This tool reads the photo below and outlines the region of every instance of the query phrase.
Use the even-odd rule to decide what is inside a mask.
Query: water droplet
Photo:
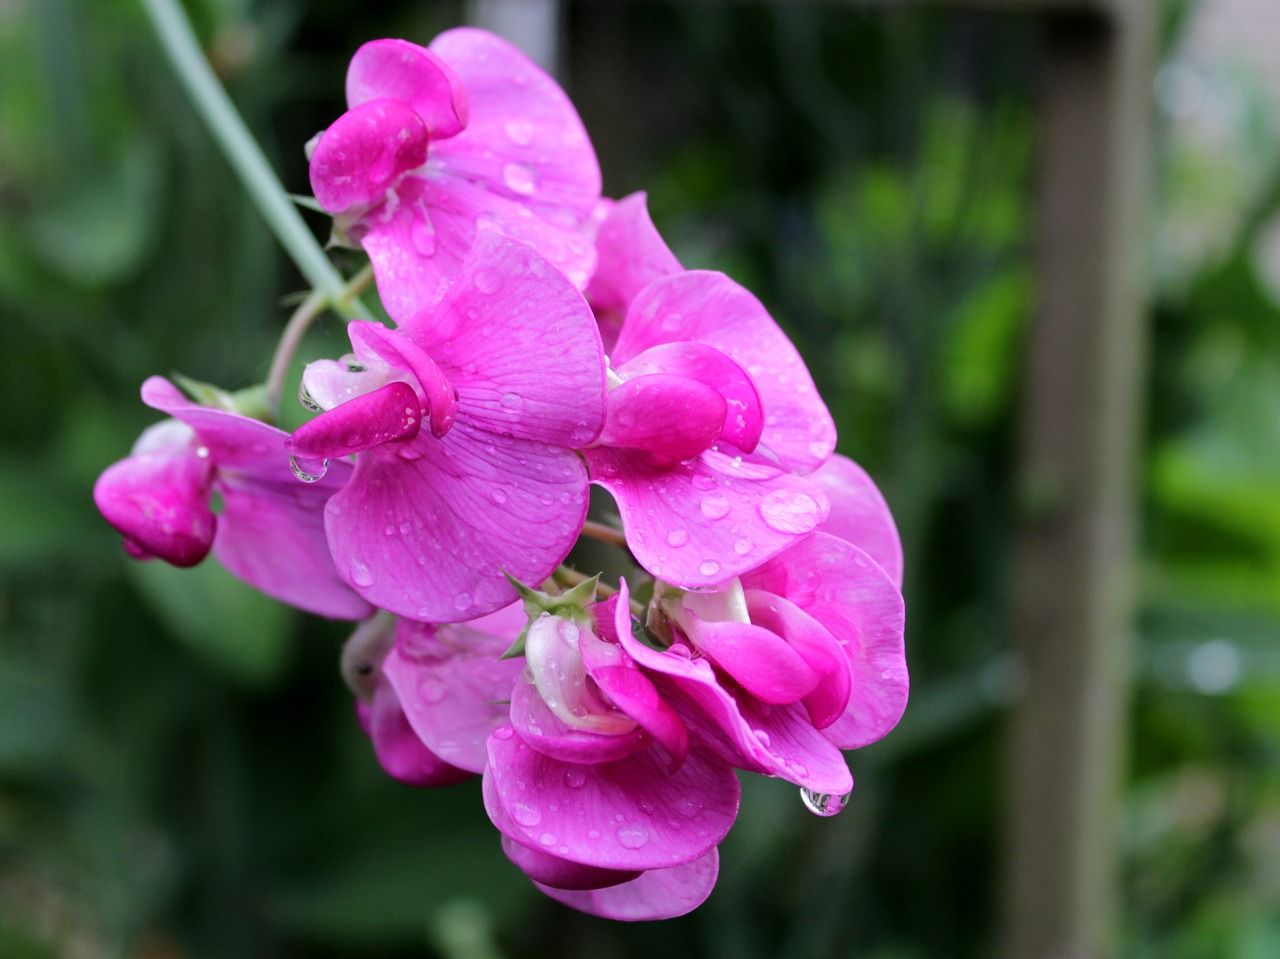
[[[717,561],[708,559],[702,562],[699,567],[699,572],[704,576],[714,576],[721,570],[721,564]]]
[[[688,541],[689,536],[686,530],[682,529],[676,529],[669,532],[667,539],[670,546],[679,548],[685,545]]]
[[[838,795],[819,793],[806,788],[801,788],[801,796],[805,805],[810,811],[819,816],[828,817],[836,815],[844,809],[849,799],[848,794],[842,796]]]
[[[529,196],[536,192],[536,180],[533,171],[527,166],[517,163],[508,163],[504,165],[502,173],[503,181],[511,191],[522,196]]]
[[[210,454],[209,448],[205,446],[201,446],[196,449],[195,453],[198,458],[207,459]]]
[[[754,729],[753,734],[763,747],[769,748],[771,744],[771,737],[764,729]]]
[[[698,817],[701,813],[703,808],[701,803],[692,799],[686,798],[682,798],[675,803],[675,810],[686,819],[692,820]]]
[[[511,817],[519,824],[530,827],[539,823],[541,819],[541,812],[536,806],[521,802],[512,803],[510,810]]]
[[[619,844],[625,848],[634,850],[642,847],[649,841],[649,832],[646,827],[638,823],[620,825],[615,832],[615,836]]]
[[[515,119],[506,123],[504,129],[508,138],[517,145],[526,146],[533,142],[534,128],[530,121],[522,119]]]
[[[493,499],[497,504],[501,505],[506,503],[508,499],[508,495],[503,489],[494,489],[491,494]]]
[[[718,494],[703,496],[700,506],[702,514],[710,519],[716,520],[724,518],[730,511],[730,501],[725,497]]]
[[[831,451],[830,444],[820,441],[813,441],[808,444],[808,450],[813,457],[821,459],[830,455]]]
[[[714,489],[717,485],[715,479],[704,474],[696,474],[692,480],[692,485],[697,489],[701,491],[708,491]]]
[[[567,788],[578,788],[584,785],[586,778],[586,774],[584,770],[577,766],[573,766],[565,772],[563,779]]]
[[[508,392],[501,395],[500,403],[504,409],[513,410],[519,410],[523,405],[523,399],[518,393]]]
[[[375,580],[374,574],[367,565],[358,561],[353,561],[349,568],[351,579],[354,584],[359,587],[366,588],[372,586]]]
[[[424,214],[421,218],[415,219],[411,227],[411,240],[414,247],[422,256],[429,257],[433,256],[436,251],[437,242],[435,230],[429,218]]]
[[[647,815],[652,815],[654,811],[655,807],[653,802],[647,799],[642,799],[637,803],[640,810]]]
[[[443,682],[434,678],[426,678],[419,683],[417,689],[418,695],[421,701],[428,704],[438,703],[444,698],[447,688]]]
[[[735,552],[739,555],[747,555],[753,548],[753,542],[748,538],[743,538],[736,541],[734,545]]]
[[[820,512],[819,504],[808,494],[793,490],[776,490],[768,495],[759,505],[759,512],[766,525],[780,533],[797,535],[811,532],[818,524]]]
[[[501,726],[494,730],[492,735],[496,738],[502,740],[510,740],[514,734],[513,728],[509,726]]]
[[[472,604],[472,598],[470,593],[466,592],[461,592],[455,598],[455,608],[459,610],[467,610]]]
[[[544,833],[538,838],[541,845],[549,847],[555,845],[556,841],[556,837],[550,833]]]
[[[683,316],[678,313],[672,312],[664,315],[661,321],[661,328],[666,331],[670,332],[679,329],[683,324]]]
[[[328,460],[319,460],[305,459],[300,462],[298,458],[290,456],[289,461],[292,471],[299,480],[308,483],[318,482],[327,473]]]
[[[388,537],[393,537],[396,533],[396,528],[393,524],[389,524],[384,528],[384,534]]]

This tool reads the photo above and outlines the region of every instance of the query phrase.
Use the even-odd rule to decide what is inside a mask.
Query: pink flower
[[[404,40],[376,40],[361,47],[351,61],[345,85],[349,110],[320,136],[311,156],[311,181],[318,202],[334,216],[338,235],[362,246],[371,258],[380,294],[389,314],[398,321],[410,316],[449,280],[470,250],[480,226],[486,225],[532,245],[583,288],[595,264],[592,243],[577,231],[600,196],[600,174],[595,154],[576,112],[559,85],[510,44],[481,30],[462,28],[440,34],[427,50]]]
[[[94,499],[103,516],[123,535],[126,549],[137,558],[159,558],[178,566],[192,566],[202,561],[211,549],[228,570],[269,595],[303,609],[332,618],[359,619],[371,614],[372,607],[348,588],[338,576],[324,541],[322,508],[352,474],[346,463],[312,487],[300,486],[291,473],[284,446],[287,435],[272,426],[229,411],[201,406],[187,399],[172,383],[155,376],[143,383],[142,398],[149,406],[173,416],[142,433],[130,456],[105,470],[95,485]],[[222,512],[215,515],[210,500],[215,493],[223,500]]]
[[[402,616],[439,623],[470,619],[508,604],[516,595],[502,574],[540,583],[560,564],[580,533],[587,508],[587,477],[575,451],[598,436],[603,417],[603,359],[595,323],[583,298],[565,277],[527,246],[485,231],[442,297],[393,331],[372,322],[349,326],[355,356],[345,363],[322,361],[309,365],[302,380],[307,402],[326,411],[293,433],[287,447],[304,474],[319,475],[325,460],[356,454],[356,471],[349,484],[329,501],[325,514],[326,535],[341,576],[369,602]]]
[[[845,540],[859,547],[882,567],[896,587],[901,588],[903,572],[903,551],[895,522],[882,494],[864,470],[849,458],[836,454],[810,476],[827,494],[831,504],[830,514],[819,530]]]
[[[737,575],[786,548],[826,519],[829,505],[824,490],[801,474],[813,471],[831,455],[835,439],[835,426],[794,346],[755,297],[721,273],[685,271],[653,279],[633,296],[611,358],[613,370],[605,427],[596,445],[585,451],[593,482],[608,489],[617,502],[629,546],[639,562],[656,577],[688,588],[713,585]]]

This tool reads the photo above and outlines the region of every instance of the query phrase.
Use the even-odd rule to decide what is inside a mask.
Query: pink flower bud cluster
[[[234,573],[276,598],[329,618],[371,619],[354,637],[360,717],[384,768],[399,780],[426,787],[482,775],[484,803],[508,857],[552,897],[586,912],[624,920],[682,915],[706,899],[718,875],[717,847],[737,816],[740,769],[790,780],[816,813],[837,812],[854,784],[842,752],[877,740],[897,723],[906,701],[900,544],[888,508],[864,472],[834,451],[837,430],[799,354],[755,296],[721,273],[683,269],[650,222],[643,195],[602,201],[597,158],[575,109],[555,82],[508,44],[480,30],[457,29],[424,48],[398,39],[371,42],[356,52],[347,75],[348,110],[310,145],[315,198],[334,218],[334,241],[366,251],[392,326],[352,322],[349,355],[308,365],[299,397],[317,415],[290,435],[234,411],[198,405],[159,377],[144,384],[143,401],[169,415],[99,479],[94,498],[133,556],[192,566],[211,551]],[[642,605],[627,584],[541,593],[585,530],[591,483],[613,496]]]

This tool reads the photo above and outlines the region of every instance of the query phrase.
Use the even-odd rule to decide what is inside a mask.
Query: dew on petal
[[[492,735],[499,740],[510,740],[514,734],[513,728],[509,726],[501,726],[494,730]]]
[[[697,489],[701,491],[708,491],[714,489],[717,484],[713,477],[702,474],[696,474],[692,480],[692,485]]]
[[[849,794],[839,795],[821,793],[805,788],[800,788],[801,796],[805,806],[813,813],[819,816],[828,817],[836,815],[844,809],[849,799]]]
[[[721,564],[717,561],[709,559],[702,562],[699,567],[699,572],[704,576],[714,576],[721,570]]]
[[[678,548],[682,547],[688,542],[689,536],[687,531],[683,529],[676,529],[669,532],[667,539],[670,546]]]
[[[766,525],[780,533],[797,535],[811,532],[818,524],[820,513],[820,506],[812,497],[805,493],[793,490],[776,490],[765,497],[759,506],[759,512]]]
[[[536,192],[536,181],[533,171],[523,164],[511,162],[504,165],[502,173],[503,181],[508,188],[513,192],[523,196],[530,196]]]
[[[472,604],[472,598],[470,593],[466,592],[462,592],[457,595],[455,599],[455,608],[462,610],[468,609]]]
[[[510,807],[510,815],[516,822],[524,826],[529,827],[536,825],[541,821],[541,811],[534,805],[517,801]]]
[[[679,329],[683,324],[683,316],[679,313],[672,312],[664,315],[661,321],[661,328],[665,331],[671,332]]]
[[[578,766],[574,766],[565,772],[563,779],[567,788],[579,788],[585,784],[586,778],[586,772]]]
[[[554,834],[548,833],[544,833],[538,838],[541,845],[548,847],[555,845],[557,840]]]
[[[421,681],[416,688],[420,700],[425,703],[432,704],[440,702],[444,697],[447,691],[445,684],[436,678],[428,678]]]
[[[730,501],[719,493],[702,497],[700,508],[703,515],[710,519],[716,520],[725,517],[730,511]]]
[[[367,588],[373,585],[375,578],[373,573],[368,566],[359,561],[353,561],[350,566],[349,570],[352,582],[358,587]]]
[[[299,480],[308,483],[313,483],[322,479],[327,471],[328,460],[306,460],[301,462],[295,457],[291,455],[289,461],[292,472]]]
[[[740,538],[734,544],[734,550],[738,555],[743,556],[749,553],[753,549],[754,543],[748,538]]]
[[[502,394],[500,401],[503,408],[509,410],[517,410],[523,407],[523,398],[520,394],[513,392],[507,392]]]
[[[642,847],[649,841],[649,830],[640,823],[628,823],[618,827],[615,832],[615,836],[619,844],[625,848],[634,850]]]
[[[500,505],[505,504],[508,499],[508,495],[503,489],[494,489],[491,495],[494,502]]]
[[[526,146],[533,142],[534,128],[530,121],[523,119],[514,119],[505,124],[504,130],[508,138],[517,145]]]
[[[808,449],[811,455],[817,458],[824,458],[830,455],[831,449],[829,444],[821,441],[813,441],[808,444]]]

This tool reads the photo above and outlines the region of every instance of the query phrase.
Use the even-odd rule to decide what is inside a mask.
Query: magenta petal
[[[598,257],[597,269],[587,289],[588,298],[596,310],[624,313],[634,297],[645,285],[661,277],[682,271],[682,267],[660,236],[648,214],[645,193],[635,193],[615,203],[600,226],[596,242]]]
[[[820,677],[787,642],[767,629],[748,623],[704,621],[689,613],[687,633],[693,645],[739,683],[750,694],[763,702],[777,704],[795,702],[814,690]]]
[[[347,106],[353,109],[375,99],[386,98],[404,102],[422,119],[432,139],[442,139],[455,135],[467,125],[468,103],[461,83],[453,72],[437,56],[421,46],[400,39],[382,39],[366,43],[357,50],[349,65],[346,80]]]
[[[617,733],[605,733],[569,726],[548,707],[533,684],[523,680],[516,683],[510,695],[510,722],[523,740],[546,756],[566,762],[588,764],[614,761],[628,756],[647,745],[647,741],[642,730],[634,724],[629,731]]]
[[[731,768],[701,750],[693,750],[677,773],[667,773],[654,749],[642,750],[615,762],[585,766],[553,760],[534,749],[511,731],[497,730],[490,739],[486,787],[492,782],[492,797],[486,791],[486,805],[496,826],[516,841],[580,863],[608,869],[629,870],[659,868],[693,861],[718,844],[728,831],[738,810],[739,784]],[[495,817],[491,807],[497,806],[504,815]]]
[[[449,785],[470,778],[472,773],[452,766],[430,751],[416,735],[407,720],[395,692],[389,683],[382,681],[376,687],[372,704],[357,703],[357,710],[362,725],[372,740],[378,760],[388,774],[399,781],[413,786],[424,787]]]
[[[598,442],[603,446],[642,450],[649,454],[656,464],[672,465],[691,458],[708,449],[720,435],[726,417],[727,407],[725,400],[714,388],[681,375],[650,374],[638,376],[619,385],[606,395],[607,417]]]
[[[563,904],[588,914],[619,921],[646,921],[668,919],[684,915],[701,905],[711,893],[718,876],[718,850],[712,849],[702,857],[692,862],[669,868],[646,871],[636,879],[617,885],[597,889],[575,890],[556,888],[548,884],[536,883],[544,893]]]
[[[909,683],[904,650],[904,609],[901,594],[881,567],[857,547],[824,533],[817,533],[743,577],[744,588],[762,590],[784,596],[823,624],[844,647],[852,667],[852,691],[844,716],[823,732],[842,749],[856,748],[881,738],[898,723],[907,702]]]
[[[429,416],[431,433],[438,438],[446,434],[455,419],[459,400],[453,385],[441,370],[433,358],[410,338],[375,323],[357,323],[349,326],[349,335],[358,354],[372,354],[390,366],[411,373],[416,383],[416,392]]]
[[[456,388],[469,422],[492,432],[579,448],[595,440],[603,424],[605,377],[603,353],[593,316],[578,290],[538,252],[526,244],[490,231],[482,231],[452,285],[440,301],[406,321],[400,329],[438,362]]]
[[[502,571],[523,582],[541,583],[565,558],[580,532],[587,508],[586,478],[580,459],[571,450],[478,431],[460,419],[442,441],[423,434],[396,449],[381,447],[360,455],[352,481],[330,500],[326,513],[327,538],[340,573],[362,596],[379,607],[410,618],[436,622],[454,622],[472,618],[513,602],[515,594]]]
[[[593,890],[615,885],[634,879],[641,874],[638,870],[612,870],[575,863],[518,843],[502,834],[501,841],[503,850],[509,859],[538,884],[561,890]]]
[[[317,200],[324,209],[334,214],[381,203],[400,176],[424,164],[427,156],[428,133],[423,121],[407,104],[392,99],[378,99],[363,104],[342,115],[320,136],[310,160],[310,181]]]
[[[429,48],[456,73],[466,90],[470,113],[466,130],[433,146],[432,161],[445,167],[449,174],[475,183],[491,193],[521,202],[538,216],[568,228],[575,228],[590,214],[600,194],[600,173],[595,153],[575,108],[555,81],[511,44],[487,32],[461,27],[438,35]]]
[[[175,429],[169,431],[174,441],[149,450],[135,453],[105,470],[95,483],[93,500],[105,519],[122,534],[133,547],[180,567],[194,566],[205,558],[213,543],[217,522],[209,504],[212,467],[207,447],[202,457],[197,451],[199,444],[194,434],[188,427],[168,421]]]
[[[708,344],[728,354],[752,376],[768,419],[760,441],[788,471],[806,473],[820,466],[835,448],[835,425],[797,350],[761,304],[750,292],[719,272],[686,271],[653,281],[637,295],[629,310],[612,359],[621,365],[649,348],[665,343],[692,341]]]
[[[774,594],[752,590],[745,593],[752,623],[783,637],[787,642],[819,676],[820,680],[813,692],[803,698],[803,703],[815,727],[821,729],[830,726],[844,713],[849,701],[851,686],[851,668],[843,648],[823,625],[790,602]]]
[[[820,528],[824,531],[852,543],[864,551],[883,567],[895,585],[902,588],[903,558],[901,541],[891,513],[880,491],[862,468],[849,458],[836,454],[809,477],[826,491],[831,502],[831,512]]]
[[[411,387],[397,380],[371,392],[353,398],[303,424],[287,439],[286,448],[291,455],[313,459],[323,459],[343,457],[384,444],[412,440],[419,432],[422,416],[417,396]]]
[[[699,343],[682,342],[659,345],[646,350],[626,362],[616,370],[624,380],[650,373],[676,374],[693,379],[712,388],[724,398],[727,408],[722,434],[723,438],[745,453],[752,452],[759,441],[764,423],[764,415],[759,395],[750,376],[739,364],[718,349]]]
[[[435,626],[402,620],[396,626],[396,642],[382,664],[383,675],[396,691],[410,725],[426,747],[451,764],[478,774],[487,761],[486,740],[493,730],[509,720],[507,702],[524,666],[520,660],[499,658],[514,641],[527,618],[518,603],[483,618],[463,624]]]
[[[745,572],[814,530],[828,514],[827,496],[809,480],[765,466],[738,462],[712,449],[685,463],[661,467],[644,453],[600,447],[585,450],[592,481],[610,491],[618,505],[628,545],[641,565],[655,576],[682,587],[714,586]]]

